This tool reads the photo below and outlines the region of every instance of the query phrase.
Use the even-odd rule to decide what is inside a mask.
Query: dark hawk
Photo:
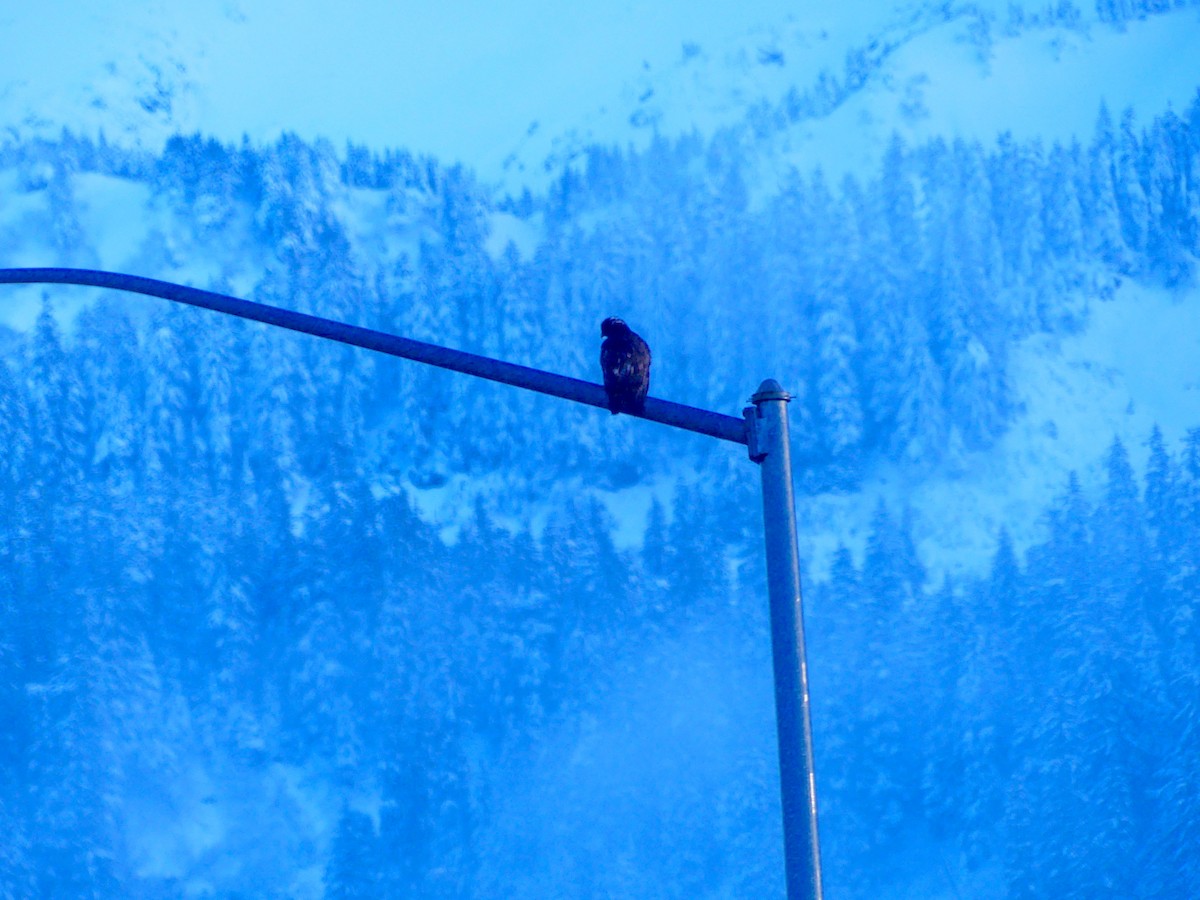
[[[621,318],[609,317],[602,322],[601,333],[604,339],[601,346],[600,358],[604,385],[608,398],[609,409],[614,415],[621,412],[642,413],[648,389],[651,361],[651,352],[645,341],[628,327]]]

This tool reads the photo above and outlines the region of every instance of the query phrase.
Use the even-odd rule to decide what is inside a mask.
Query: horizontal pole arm
[[[601,385],[294,311],[144,277],[94,270],[59,268],[26,268],[22,269],[0,269],[0,284],[69,284],[118,290],[152,296],[264,323],[371,350],[606,409],[609,401]],[[747,443],[744,420],[660,399],[647,398],[643,413],[623,413],[743,445]]]

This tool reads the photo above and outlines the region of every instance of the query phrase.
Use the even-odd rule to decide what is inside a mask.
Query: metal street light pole
[[[787,413],[790,396],[775,380],[766,380],[750,399],[754,406],[745,409],[750,457],[761,466],[765,536],[785,850],[787,895],[790,900],[822,898],[817,811],[798,550]]]
[[[774,379],[764,381],[741,419],[650,397],[638,417],[747,446],[752,460],[761,465],[783,815],[787,893],[789,900],[819,900],[822,896],[811,729],[799,573],[799,561],[786,406],[791,397]],[[606,409],[608,396],[600,385],[323,318],[162,281],[118,273],[66,268],[0,269],[0,284],[70,284],[112,289],[153,296],[328,339]]]

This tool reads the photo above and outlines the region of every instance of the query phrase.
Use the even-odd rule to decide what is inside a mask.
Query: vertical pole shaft
[[[751,399],[755,406],[746,410],[751,458],[761,466],[776,706],[776,715],[781,783],[787,893],[788,900],[820,900],[822,894],[813,755],[795,512],[788,431],[787,404],[791,397],[775,380],[766,380]]]

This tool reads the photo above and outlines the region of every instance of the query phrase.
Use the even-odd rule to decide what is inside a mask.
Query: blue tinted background
[[[791,389],[815,733],[828,897],[1193,896],[1200,892],[1198,755],[1200,443],[1196,261],[1200,248],[1200,84],[1186,51],[1200,35],[1196,4],[1099,3],[1094,8],[859,4],[833,12],[774,4],[572,12],[534,4],[501,14],[482,5],[365,8],[336,18],[314,5],[0,14],[15,49],[0,63],[0,265],[94,266],[176,280],[597,381],[599,320],[620,314],[654,347],[653,394],[735,415],[763,377]],[[73,289],[5,288],[0,322],[0,897],[473,896],[765,897],[783,892],[758,473],[735,446],[151,300]]]

